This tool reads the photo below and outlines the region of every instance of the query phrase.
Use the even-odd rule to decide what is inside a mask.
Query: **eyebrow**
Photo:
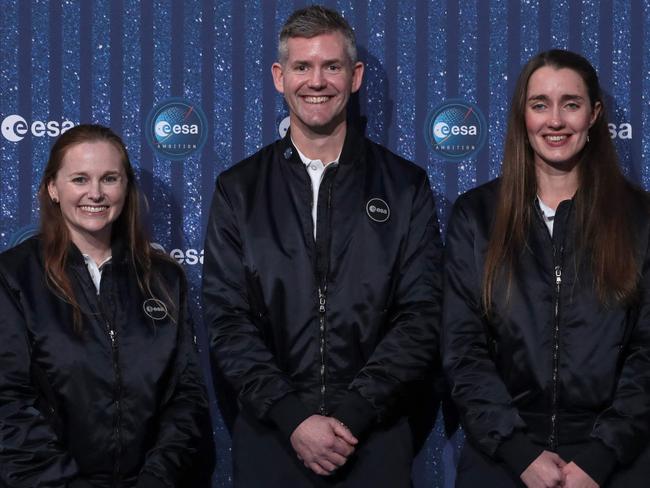
[[[582,96],[574,94],[566,94],[561,96],[560,100],[563,102],[573,100],[579,101],[583,101],[584,99]],[[547,95],[541,94],[539,95],[533,95],[529,97],[527,101],[548,101],[551,99]]]
[[[324,60],[319,63],[319,64],[323,65],[336,64],[341,64],[344,62],[340,59],[334,58],[332,59]],[[299,64],[308,65],[315,64],[311,61],[303,60],[297,60],[299,59],[292,61],[292,64]]]
[[[76,176],[87,176],[90,174],[84,171],[76,171],[78,172],[73,172],[68,174],[69,177]],[[102,174],[101,176],[112,175],[119,175],[122,173],[119,171],[115,170],[111,170]]]

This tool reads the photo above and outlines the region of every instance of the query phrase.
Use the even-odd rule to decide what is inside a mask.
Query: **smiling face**
[[[600,113],[601,106],[599,101],[592,106],[585,83],[582,78],[576,71],[566,68],[559,69],[549,66],[544,66],[533,72],[528,81],[526,100],[525,122],[528,140],[533,150],[536,167],[547,165],[560,169],[571,170],[577,161],[577,157],[587,142],[588,132]]]
[[[48,182],[48,192],[51,199],[59,202],[60,210],[73,242],[84,252],[91,246],[110,246],[112,225],[122,212],[127,192],[127,179],[121,154],[113,144],[105,141],[94,141],[75,144],[65,151],[61,164],[54,178]]]
[[[361,84],[363,73],[363,64],[359,62],[353,64],[346,51],[344,35],[337,31],[308,38],[292,37],[287,40],[287,60],[281,64],[275,62],[272,68],[275,87],[284,96],[289,109],[292,131],[300,131],[307,135],[312,134],[332,134],[339,128],[345,125],[347,105],[350,95],[358,90]]]

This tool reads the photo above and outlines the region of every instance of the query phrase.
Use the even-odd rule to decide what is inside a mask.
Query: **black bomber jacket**
[[[208,486],[214,455],[205,389],[199,368],[192,328],[185,304],[185,282],[182,270],[174,263],[152,255],[153,265],[166,284],[173,307],[165,307],[141,294],[134,271],[122,247],[114,244],[112,261],[104,265],[100,291],[98,295],[80,251],[72,244],[68,253],[67,268],[78,301],[84,313],[82,336],[74,332],[72,308],[52,292],[45,280],[40,239],[36,236],[0,255],[0,485],[10,488],[59,487],[178,488]]]
[[[553,450],[559,445],[584,442],[588,446],[574,461],[596,481],[602,483],[618,463],[630,463],[648,442],[650,425],[650,255],[647,250],[650,225],[647,202],[638,202],[638,211],[629,217],[633,223],[638,251],[639,292],[635,305],[601,305],[596,294],[588,258],[579,259],[576,253],[575,219],[572,199],[560,203],[555,216],[552,237],[543,220],[537,202],[531,202],[534,208],[526,245],[514,265],[509,299],[502,282],[494,292],[494,308],[487,319],[481,305],[481,286],[486,253],[497,200],[499,179],[459,196],[450,219],[446,240],[445,281],[443,325],[443,359],[446,372],[468,436],[485,453],[502,459],[519,475],[544,449]]]
[[[311,181],[306,169],[288,135],[218,176],[207,230],[203,279],[204,311],[214,365],[236,389],[240,406],[260,419],[272,420],[287,438],[300,422],[315,412],[336,417],[358,435],[399,411],[400,399],[410,384],[430,374],[437,356],[441,289],[441,245],[433,198],[425,171],[356,133],[349,127],[338,165],[326,169],[319,191],[316,239],[313,234]]]

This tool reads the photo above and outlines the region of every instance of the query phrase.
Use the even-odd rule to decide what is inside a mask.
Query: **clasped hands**
[[[599,488],[598,484],[585,472],[577,465],[573,462],[567,463],[559,456],[555,453],[545,450],[528,466],[520,476],[527,488]]]
[[[291,444],[297,455],[298,459],[302,461],[304,465],[315,473],[324,476],[332,474],[336,469],[344,465],[354,451],[358,441],[346,426],[335,418],[319,415],[312,415],[299,424],[290,437]]]

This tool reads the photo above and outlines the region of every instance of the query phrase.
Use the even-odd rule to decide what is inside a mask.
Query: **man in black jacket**
[[[440,239],[433,198],[425,171],[358,134],[346,121],[348,99],[361,85],[364,67],[357,59],[354,33],[340,14],[315,5],[292,13],[279,36],[279,61],[272,65],[275,86],[284,96],[291,116],[288,135],[218,176],[206,237],[203,279],[204,307],[213,364],[236,391],[240,408],[233,430],[234,481],[236,486],[356,486],[391,487],[410,486],[410,470],[413,454],[412,434],[406,414],[415,384],[429,376],[437,357],[440,304]]]

